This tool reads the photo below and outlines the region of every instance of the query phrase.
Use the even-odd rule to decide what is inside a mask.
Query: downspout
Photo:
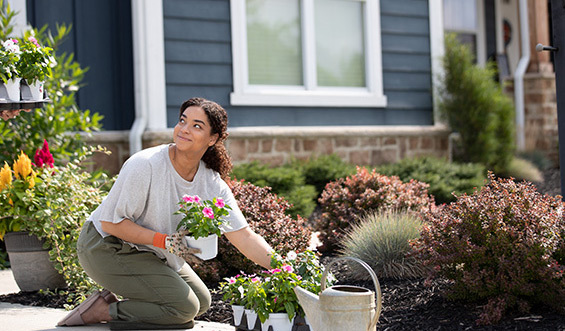
[[[146,49],[145,42],[146,29],[145,20],[146,15],[145,10],[145,1],[131,1],[132,15],[132,32],[133,46],[134,76],[135,113],[135,119],[129,134],[129,145],[130,155],[134,154],[142,149],[142,137],[147,125],[147,107],[148,103],[145,99],[147,96],[144,85],[147,80],[146,64],[147,58],[144,50]]]
[[[523,79],[530,61],[529,27],[528,18],[527,0],[519,0],[520,33],[521,41],[521,52],[522,56],[520,59],[514,74],[514,91],[516,115],[517,150],[521,151],[525,150],[525,134],[524,130],[525,126],[525,116],[524,93],[524,83]]]

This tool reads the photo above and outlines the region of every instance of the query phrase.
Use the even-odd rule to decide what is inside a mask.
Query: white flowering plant
[[[234,277],[224,278],[224,282],[220,282],[219,287],[220,290],[223,295],[223,300],[227,302],[232,305],[236,305],[245,306],[247,299],[248,285],[249,279],[245,273],[242,272]]]
[[[6,83],[10,79],[18,77],[17,64],[20,59],[21,50],[18,44],[20,42],[16,39],[7,39],[1,43],[2,47],[0,49],[0,78]]]
[[[184,215],[177,227],[177,231],[181,229],[185,229],[189,235],[197,239],[202,237],[206,237],[212,234],[221,235],[221,226],[225,226],[224,217],[229,215],[230,206],[226,204],[221,197],[216,197],[211,200],[203,200],[197,195],[192,196],[184,195],[179,203],[180,207],[174,214],[180,214]]]

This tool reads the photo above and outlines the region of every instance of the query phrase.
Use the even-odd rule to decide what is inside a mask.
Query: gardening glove
[[[153,240],[153,245],[157,247],[163,248],[169,252],[182,258],[188,261],[194,254],[201,253],[201,249],[188,247],[185,236],[189,234],[185,231],[181,231],[170,235],[165,235],[160,233],[156,233]]]

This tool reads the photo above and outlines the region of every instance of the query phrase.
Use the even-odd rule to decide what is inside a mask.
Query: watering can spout
[[[300,287],[295,287],[293,292],[295,292],[299,302],[304,311],[309,324],[312,326],[313,330],[323,330],[319,318],[321,315],[319,296],[308,291]]]

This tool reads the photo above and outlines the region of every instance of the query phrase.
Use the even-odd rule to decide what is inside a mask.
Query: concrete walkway
[[[68,312],[63,309],[57,309],[40,307],[36,307],[0,302],[0,330],[35,331],[45,331],[49,330],[58,331],[74,331],[109,330],[109,326],[104,324],[92,325],[76,327],[56,327],[57,322],[63,318]],[[0,270],[0,295],[21,292],[13,277],[11,270]],[[200,321],[196,321],[195,326],[192,330],[201,331],[236,331],[235,327],[225,324]]]

